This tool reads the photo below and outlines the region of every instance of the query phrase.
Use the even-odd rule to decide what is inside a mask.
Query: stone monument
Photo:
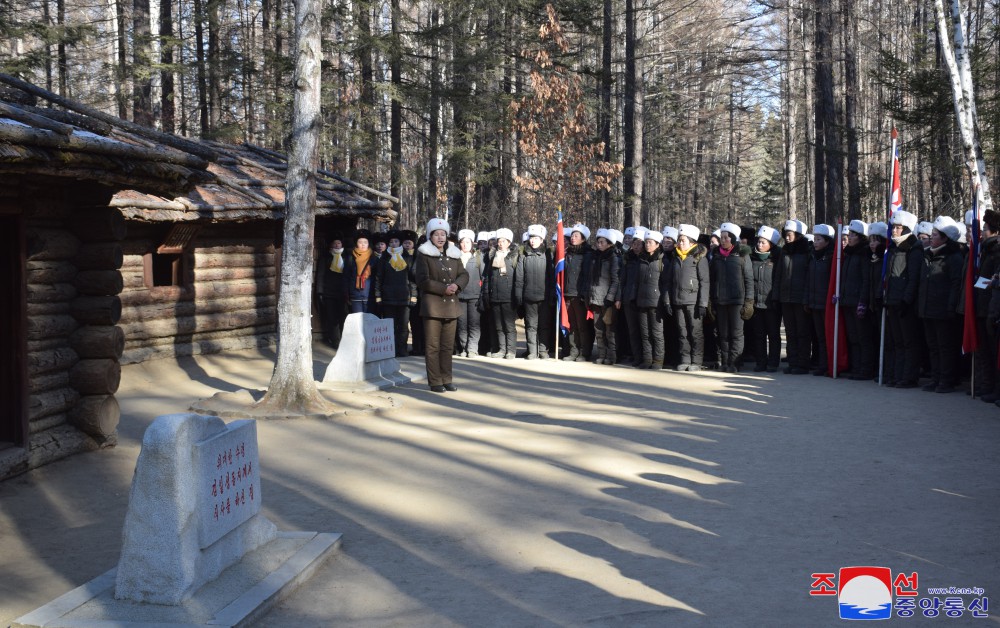
[[[392,319],[381,319],[370,313],[352,313],[346,318],[341,342],[335,356],[329,365],[322,381],[324,387],[343,390],[378,390],[408,383],[417,378],[402,373],[400,363],[395,358],[395,339]]]

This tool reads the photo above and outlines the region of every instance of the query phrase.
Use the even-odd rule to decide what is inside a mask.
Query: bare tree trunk
[[[160,117],[163,132],[175,133],[174,73],[173,65],[174,61],[173,23],[171,10],[172,4],[171,0],[160,0],[160,10],[159,14],[161,45],[160,63],[161,91],[161,106]]]
[[[391,161],[390,182],[390,194],[397,199],[401,199],[400,188],[402,173],[402,79],[401,57],[402,53],[402,36],[399,23],[401,16],[399,0],[391,0],[391,27],[394,41],[390,61],[391,82],[393,87],[390,108],[390,157]]]
[[[600,140],[604,143],[603,158],[606,162],[611,162],[611,116],[612,66],[613,26],[613,0],[603,0],[602,51],[600,85]],[[603,224],[610,224],[610,191],[601,191],[601,218]]]
[[[149,0],[133,0],[133,64],[132,68],[133,88],[133,121],[144,126],[150,127],[154,124],[152,109],[152,87],[150,47],[151,43],[150,26],[150,7]]]
[[[57,63],[59,95],[66,97],[70,97],[68,81],[68,63],[65,37],[60,36],[57,45]],[[65,25],[65,13],[66,11],[65,0],[57,0],[57,15],[56,22],[61,31]]]
[[[311,313],[313,274],[313,247],[315,232],[316,176],[321,119],[320,112],[320,84],[322,53],[320,35],[320,9],[318,0],[295,0],[296,57],[291,145],[287,174],[287,194],[278,307],[278,355],[267,393],[257,405],[259,409],[298,414],[328,413],[331,407],[319,394],[313,376]]]
[[[440,71],[438,59],[440,53],[439,38],[435,35],[431,48],[430,75],[430,103],[428,141],[427,185],[426,198],[427,196],[426,216],[420,217],[420,222],[424,218],[428,219],[437,215],[438,173],[437,169],[440,135]],[[436,3],[431,11],[431,28],[437,30],[440,18]]]
[[[209,123],[210,131],[214,132],[219,129],[221,120],[221,72],[220,65],[222,61],[221,56],[220,29],[220,6],[224,0],[208,0],[207,5],[208,35],[208,88],[209,110]]]
[[[624,167],[622,183],[623,189],[623,217],[625,225],[633,225],[637,215],[635,209],[635,180],[633,171],[636,149],[635,127],[636,107],[636,31],[635,0],[626,0],[625,19],[625,48],[623,108],[623,153]]]
[[[855,13],[855,0],[843,0],[844,38],[845,43],[844,58],[845,80],[845,124],[847,136],[847,165],[848,205],[847,220],[861,218],[861,199],[859,153],[857,127],[857,95],[860,87],[858,78],[856,45],[857,37],[857,25]]]
[[[201,137],[208,138],[210,131],[210,124],[207,75],[204,47],[204,36],[203,27],[205,15],[204,10],[204,0],[193,0],[195,35],[197,86],[200,117],[200,129]]]
[[[127,100],[125,84],[128,71],[127,58],[126,21],[123,0],[115,0],[116,21],[118,45],[117,46],[117,56],[116,89],[118,116],[123,119],[127,119]]]

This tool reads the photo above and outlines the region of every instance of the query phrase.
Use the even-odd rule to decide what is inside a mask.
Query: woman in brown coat
[[[465,288],[469,280],[469,275],[462,263],[460,250],[447,240],[451,228],[444,219],[434,218],[428,222],[426,232],[428,240],[418,248],[415,271],[417,287],[420,293],[421,309],[425,334],[425,359],[428,383],[433,392],[457,391],[457,387],[452,383],[452,357],[460,310],[458,293]]]

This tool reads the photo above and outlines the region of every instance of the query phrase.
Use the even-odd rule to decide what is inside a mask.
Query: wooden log
[[[70,231],[63,229],[54,229],[37,228],[27,230],[26,235],[28,260],[68,260],[75,256],[80,246],[80,240]]]
[[[76,404],[80,397],[79,392],[71,387],[66,387],[36,395],[29,395],[28,412],[30,421],[34,421],[40,418],[66,412]]]
[[[275,258],[274,253],[252,253],[202,254],[199,250],[194,254],[195,260],[195,268],[225,268],[244,267],[267,266],[274,266]]]
[[[122,320],[127,323],[142,320],[150,320],[180,316],[216,314],[223,312],[246,310],[275,306],[277,302],[277,295],[252,295],[206,299],[165,300],[135,301],[123,306]]]
[[[141,272],[144,266],[144,254],[134,254],[130,253],[124,255],[120,269],[124,272],[126,269],[130,270],[137,269]]]
[[[83,243],[74,260],[77,268],[81,270],[116,270],[122,267],[124,256],[122,247],[118,242]]]
[[[201,332],[231,330],[274,323],[277,319],[275,307],[203,316],[184,316],[145,321],[123,322],[122,326],[127,339],[165,338]]]
[[[77,267],[73,264],[66,261],[58,260],[31,260],[26,263],[26,279],[28,284],[33,284],[71,283],[77,272]]]
[[[247,295],[253,295],[262,296],[276,293],[276,281],[270,277],[265,279],[222,282],[200,282],[194,285],[193,290],[197,300],[223,298]]]
[[[116,242],[124,239],[127,232],[127,226],[124,216],[116,208],[96,208],[80,211],[74,221],[74,232],[82,241],[91,242]]]
[[[118,295],[124,287],[122,275],[118,270],[87,270],[89,271],[79,271],[74,281],[74,284],[79,292],[86,295],[98,295],[105,296]]]
[[[195,283],[204,282],[211,282],[249,279],[272,278],[276,277],[276,268],[273,266],[260,266],[256,267],[224,268],[199,268],[195,270]]]
[[[75,286],[70,283],[59,283],[49,284],[29,283],[27,286],[27,303],[43,303],[70,302],[77,296],[78,292]]]
[[[33,352],[42,352],[49,351],[61,348],[65,346],[67,342],[66,336],[45,336],[33,337],[29,335],[27,338],[27,345],[29,354]]]
[[[74,331],[79,325],[76,319],[70,315],[49,315],[45,316],[30,317],[27,321],[28,340],[33,340],[46,338],[61,337],[65,338]]]
[[[235,351],[276,346],[277,336],[274,325],[266,327],[248,328],[238,330],[217,332],[165,339],[152,339],[134,342],[125,352],[122,357],[122,364],[131,364],[143,362],[147,360]]]
[[[150,304],[175,303],[194,300],[203,301],[244,296],[256,296],[261,297],[276,294],[276,278],[264,278],[256,280],[247,280],[224,282],[198,282],[186,290],[178,287],[161,287],[150,289],[143,286],[126,288],[120,296],[125,307],[133,307]]]
[[[71,347],[61,346],[57,348],[37,351],[29,351],[27,355],[27,372],[30,379],[51,372],[68,370],[79,360],[79,356]]]
[[[81,359],[70,371],[70,385],[79,392],[86,395],[95,395],[112,394],[117,391],[120,384],[121,370],[119,362],[115,359]]]
[[[112,436],[116,433],[120,418],[120,407],[114,395],[89,395],[81,398],[79,402],[69,413],[69,422],[89,435],[102,439]]]
[[[69,373],[67,369],[62,371],[56,371],[41,375],[30,377],[28,383],[28,390],[30,395],[34,395],[69,386]]]
[[[122,317],[122,302],[120,296],[82,296],[72,300],[71,309],[73,315],[81,324],[90,325],[100,325],[104,326],[117,324]]]
[[[28,317],[44,316],[66,314],[70,314],[70,301],[57,301],[49,303],[28,303],[26,307]]]
[[[70,336],[69,343],[73,350],[82,358],[108,358],[117,360],[122,355],[125,345],[125,334],[121,327],[115,326],[92,326],[88,325],[79,329]]]
[[[69,424],[68,413],[59,413],[40,418],[29,423],[29,434],[34,435],[65,424]]]
[[[240,244],[233,244],[226,240],[200,238],[197,249],[198,254],[251,254],[274,253],[275,249],[272,241],[257,238],[251,241],[246,241]]]

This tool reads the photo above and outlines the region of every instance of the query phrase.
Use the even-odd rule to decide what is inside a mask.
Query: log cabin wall
[[[159,259],[157,253],[176,223],[154,223],[128,220],[128,238],[124,244],[122,308],[121,326],[126,337],[122,362],[128,364],[153,359],[269,347],[276,344],[277,300],[276,286],[278,257],[274,243],[280,224],[273,221],[201,225],[182,251],[167,260]],[[156,278],[153,266],[169,262],[174,264],[170,281],[177,285],[151,285],[168,283],[166,271]]]

